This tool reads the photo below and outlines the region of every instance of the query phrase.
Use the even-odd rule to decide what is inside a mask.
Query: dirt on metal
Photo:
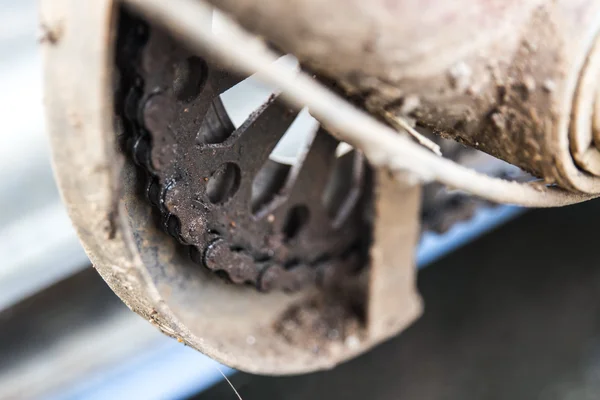
[[[368,192],[367,167],[361,154],[355,151],[336,159],[336,149],[339,143],[321,128],[300,163],[290,166],[270,160],[269,155],[298,114],[288,108],[273,95],[236,130],[218,96],[242,80],[186,50],[161,29],[124,13],[120,19],[117,43],[117,64],[120,72],[116,98],[117,121],[124,127],[119,140],[136,163],[147,173],[146,196],[160,213],[161,224],[166,232],[187,247],[192,259],[199,264],[224,276],[234,283],[251,285],[262,291],[277,289],[293,291],[308,285],[320,285],[331,268],[342,268],[350,272],[358,269],[362,263],[355,260],[367,251],[368,243],[358,233],[368,231],[362,210]]]
[[[420,235],[421,187],[409,176],[394,175],[382,168],[370,176],[360,155],[342,159],[352,172],[348,187],[356,189],[341,218],[328,216],[321,201],[326,184],[323,171],[331,167],[336,141],[321,129],[303,167],[293,175],[300,189],[288,188],[286,200],[276,204],[282,210],[252,207],[252,179],[267,162],[269,152],[295,114],[274,97],[244,126],[234,130],[216,99],[223,90],[239,80],[213,66],[206,57],[189,53],[165,37],[153,36],[148,43],[135,43],[149,34],[143,27],[123,36],[118,29],[123,11],[113,0],[99,0],[89,4],[74,0],[43,1],[43,22],[50,32],[60,27],[60,38],[45,40],[47,111],[56,171],[65,202],[85,248],[99,273],[126,304],[162,332],[228,365],[254,373],[289,374],[328,368],[359,354],[406,328],[423,310],[415,285],[414,249]],[[405,114],[415,115],[442,107],[431,98],[410,93],[412,97],[390,91],[389,103],[375,101],[383,92],[359,92],[369,108],[394,104]],[[442,78],[453,94],[469,90],[473,66],[464,62]],[[509,90],[508,98],[523,98],[540,89],[553,94],[561,88],[527,80],[525,89]],[[507,111],[501,110],[488,122],[498,129],[509,125]],[[422,120],[443,118],[444,109],[437,114],[423,115]],[[213,272],[226,269],[230,284]],[[258,133],[250,144],[244,134],[255,129]],[[125,62],[115,69],[115,54]],[[368,244],[370,261],[365,260]]]
[[[402,116],[406,112],[420,124],[520,167],[550,184],[556,184],[571,191],[587,194],[600,194],[600,109],[597,105],[600,82],[600,3],[593,0],[514,0],[449,2],[438,0],[425,4],[413,1],[304,1],[298,0],[271,5],[257,0],[210,0],[213,4],[231,13],[246,27],[292,53],[316,71],[336,81],[351,94],[364,96],[364,108],[374,113],[391,112]]]

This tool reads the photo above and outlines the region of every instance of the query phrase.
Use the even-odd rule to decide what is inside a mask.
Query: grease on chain
[[[351,221],[347,228],[358,231],[330,243],[318,238],[310,244],[316,248],[314,255],[298,256],[298,252],[289,257],[290,246],[277,235],[265,235],[268,239],[262,249],[257,250],[250,239],[238,240],[236,220],[240,213],[234,213],[203,199],[192,199],[198,212],[197,219],[210,219],[214,214],[209,211],[222,212],[229,225],[222,223],[218,230],[210,226],[211,221],[203,221],[195,233],[182,234],[182,217],[175,212],[182,197],[191,197],[189,191],[177,198],[173,193],[184,175],[193,173],[180,165],[168,174],[160,173],[165,164],[183,159],[164,157],[165,152],[188,153],[169,138],[156,132],[173,130],[168,121],[178,119],[172,100],[166,97],[160,87],[154,88],[147,85],[148,54],[146,54],[151,29],[145,23],[122,12],[118,35],[116,56],[117,70],[115,84],[116,130],[123,148],[144,173],[146,180],[145,194],[150,203],[159,211],[162,229],[188,248],[193,261],[215,272],[224,272],[228,280],[236,284],[251,284],[261,291],[280,290],[293,291],[311,285],[329,285],[357,271],[365,264],[370,230],[362,212],[354,210],[360,221]],[[443,233],[455,223],[469,219],[483,202],[460,194],[438,196],[442,190],[434,184],[426,187],[422,217],[424,229]],[[196,89],[206,84],[203,80],[209,72],[206,64],[196,57],[188,57],[188,68],[175,67],[172,89],[177,101],[189,102],[198,94]],[[234,129],[227,118],[223,118],[222,103],[211,102],[210,107],[200,122],[200,133],[190,145],[206,148],[227,140],[228,136]],[[219,192],[213,194],[215,202],[227,200],[227,193]],[[368,199],[363,199],[354,206],[368,209]],[[245,236],[256,236],[257,232],[249,227]],[[165,52],[172,51],[168,46],[173,43],[166,41],[163,46]],[[271,111],[281,105],[268,105]],[[160,139],[159,145],[154,144],[157,135]],[[437,197],[436,201],[427,201],[429,197]],[[196,127],[199,121],[193,120]]]
[[[219,204],[229,202],[227,191],[222,188],[211,191],[208,174],[218,175],[219,168],[226,174],[231,167],[239,177],[223,187],[239,188],[239,178],[245,171],[243,163],[228,154],[222,159],[240,162],[241,168],[229,161],[218,168],[208,160],[204,163],[193,161],[186,164],[182,162],[195,149],[215,149],[214,144],[228,140],[226,131],[234,131],[221,116],[218,102],[211,101],[209,108],[192,117],[192,124],[203,136],[196,134],[187,149],[164,132],[173,130],[173,121],[181,121],[190,116],[178,116],[175,103],[189,103],[191,112],[195,104],[192,99],[201,91],[190,90],[190,80],[199,80],[191,86],[201,89],[206,83],[202,81],[208,73],[214,73],[211,83],[217,86],[229,78],[218,71],[207,71],[207,64],[197,57],[187,57],[188,68],[175,69],[172,80],[172,95],[177,98],[173,101],[160,85],[162,77],[148,76],[149,71],[158,73],[172,62],[167,56],[179,55],[183,50],[174,49],[173,42],[159,33],[153,44],[151,28],[143,22],[122,12],[117,36],[115,96],[117,131],[124,151],[128,152],[146,178],[145,194],[148,200],[159,212],[163,230],[188,248],[193,261],[222,275],[235,284],[251,284],[261,291],[279,290],[294,291],[310,285],[328,286],[350,274],[356,273],[365,263],[369,231],[362,214],[365,201],[356,202],[354,213],[341,228],[339,238],[332,237],[333,229],[325,228],[322,237],[298,239],[294,242],[272,232],[257,232],[259,224],[246,216],[249,207],[235,207],[240,204],[232,200],[224,207]],[[316,171],[329,165],[324,160],[324,154],[333,154],[332,139],[322,133],[317,138],[317,149],[308,153],[306,163],[315,166]],[[301,170],[297,179],[305,186],[294,198],[310,203],[308,209],[318,216],[320,210],[314,211],[316,201],[321,202],[321,196],[311,203],[305,195],[312,179],[317,183],[321,180],[314,171],[307,175]],[[205,195],[192,199],[189,180],[202,176],[194,181],[200,184]],[[270,113],[290,118],[289,112],[281,112],[281,105],[269,103],[262,113]],[[285,212],[293,216],[298,206],[292,205]],[[273,223],[272,213],[262,220]],[[252,147],[260,148],[260,137]],[[261,235],[265,237],[264,244],[256,239]],[[199,222],[190,229],[190,222],[194,220]],[[183,212],[191,209],[196,212],[192,215]],[[240,126],[237,139],[244,133]],[[233,153],[240,154],[239,145]],[[285,214],[276,215],[282,221]],[[261,132],[269,131],[267,124]],[[187,205],[188,200],[193,203],[190,209]],[[201,170],[200,174],[190,166]],[[307,252],[312,246],[315,252]]]

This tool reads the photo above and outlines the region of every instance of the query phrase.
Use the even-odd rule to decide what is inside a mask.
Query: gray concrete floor
[[[597,229],[600,212],[600,201],[562,209],[533,211],[469,245],[419,273],[419,285],[426,307],[424,316],[403,334],[359,358],[330,371],[295,377],[276,378],[238,374],[231,380],[244,400],[288,399],[451,400],[560,399],[577,400],[600,399],[600,240]],[[237,399],[227,383],[221,383],[200,395],[196,399]]]

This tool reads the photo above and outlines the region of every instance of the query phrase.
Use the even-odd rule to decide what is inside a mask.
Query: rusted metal
[[[275,98],[235,131],[216,95],[239,80],[215,66],[202,55],[191,55],[165,36],[152,36],[146,27],[133,25],[126,35],[118,28],[125,15],[114,0],[98,0],[88,5],[76,0],[44,0],[41,23],[53,34],[53,40],[44,42],[47,114],[56,171],[62,194],[77,231],[94,266],[115,292],[132,309],[168,335],[228,365],[254,373],[289,374],[328,368],[363,352],[403,328],[420,313],[420,302],[414,290],[413,249],[419,234],[419,188],[409,176],[391,178],[384,169],[375,174],[376,197],[371,200],[370,179],[361,156],[332,157],[338,142],[321,130],[289,185],[285,184],[273,209],[252,207],[252,180],[264,166],[272,167],[267,155],[295,114]],[[335,159],[345,166],[350,201],[334,202],[340,212],[333,216],[321,198],[327,197],[327,179]],[[372,240],[371,266],[367,269],[358,249]],[[234,283],[251,282],[256,288],[230,284],[212,272],[225,270]],[[297,228],[306,218],[306,211],[311,218],[301,231]]]
[[[348,257],[348,252],[364,250],[359,233],[365,229],[360,206],[361,194],[365,185],[363,160],[355,151],[336,164],[336,148],[339,142],[321,128],[299,164],[290,166],[277,163],[269,159],[269,155],[297,115],[273,96],[236,130],[218,96],[241,80],[185,49],[160,28],[125,14],[120,20],[117,36],[117,57],[120,83],[117,100],[117,114],[125,129],[125,141],[136,162],[148,173],[147,196],[160,211],[163,228],[188,248],[193,258],[213,271],[223,271],[232,282],[251,284],[262,290],[277,288],[296,290],[306,284],[315,284],[323,268],[339,264],[330,262],[333,258]],[[346,196],[354,192],[360,194],[344,204],[342,219],[329,215],[326,194],[330,187],[335,192],[330,197]],[[359,174],[347,188],[339,184],[346,174]],[[347,167],[332,177],[337,164]]]
[[[141,170],[128,161],[121,150],[123,122],[114,118],[114,57],[116,32],[120,8],[112,0],[101,0],[88,4],[73,0],[53,0],[42,3],[42,22],[49,29],[60,33],[53,42],[44,42],[46,105],[55,169],[63,197],[80,238],[94,266],[110,286],[128,306],[166,334],[230,366],[257,373],[290,374],[331,367],[366,350],[382,339],[369,336],[365,318],[368,289],[358,275],[340,287],[333,271],[342,271],[343,267],[332,265],[319,272],[324,283],[321,289],[307,286],[292,294],[275,291],[265,293],[240,285],[228,284],[207,269],[201,268],[189,259],[183,246],[162,230],[152,206],[140,192]],[[313,322],[306,338],[317,342],[319,350],[306,341],[298,341],[283,332],[291,321],[307,321],[306,316]],[[263,277],[262,285],[277,287],[281,270],[269,269]],[[219,243],[214,241],[205,263],[221,262]],[[343,324],[343,334],[320,337],[313,328],[332,333],[331,324]],[[360,266],[360,260],[350,255],[343,268]],[[141,166],[148,162],[142,151],[133,157]],[[359,286],[357,297],[347,287]],[[229,261],[237,265],[245,263],[243,258]],[[369,237],[366,229],[359,235]],[[226,263],[230,254],[222,257]]]
[[[550,0],[494,1],[482,0],[459,3],[440,0],[424,3],[413,1],[294,1],[273,5],[254,0],[209,0],[215,5],[236,16],[242,24],[291,53],[320,73],[334,79],[351,93],[363,96],[363,104],[372,112],[391,112],[397,115],[408,114],[422,125],[519,166],[550,184],[556,184],[570,191],[595,195],[600,194],[600,130],[598,101],[600,68],[600,2],[593,0]],[[409,101],[412,105],[407,113],[406,106]]]
[[[495,202],[514,204],[531,207],[558,207],[589,200],[600,195],[574,192],[552,185],[513,182],[483,174],[438,156],[409,138],[374,118],[372,114],[355,107],[354,103],[334,92],[305,72],[292,70],[276,63],[277,55],[267,47],[262,39],[245,31],[232,22],[233,30],[228,35],[215,35],[210,26],[196,22],[213,11],[204,2],[191,0],[173,0],[167,5],[159,0],[126,0],[127,4],[169,29],[172,33],[188,46],[202,52],[207,52],[233,70],[251,74],[257,71],[261,81],[279,88],[285,100],[297,107],[309,107],[314,116],[339,138],[362,150],[373,166],[397,172],[411,171],[417,179],[426,182],[436,180],[447,185]],[[399,119],[388,111],[378,109],[376,104],[367,105],[372,113],[382,113],[386,120]],[[358,26],[355,21],[349,22],[341,18],[340,22],[346,26]],[[329,16],[320,7],[317,11],[318,17]],[[350,57],[363,60],[359,55],[349,53]],[[311,46],[321,41],[315,37],[315,41],[309,41]],[[296,19],[296,13],[292,12],[287,17]],[[320,25],[309,18],[314,27]],[[338,64],[344,64],[342,60],[334,60]],[[419,43],[418,48],[429,48]],[[456,21],[448,26],[456,27]],[[303,38],[306,33],[302,33],[297,36]],[[329,21],[322,26],[331,26]],[[316,44],[322,49],[327,47]],[[416,102],[411,102],[411,109]],[[518,8],[520,14],[524,9]],[[415,6],[409,2],[405,4]]]

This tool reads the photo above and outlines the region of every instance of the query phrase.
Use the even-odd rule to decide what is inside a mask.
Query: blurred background
[[[403,334],[371,352],[332,371],[287,378],[260,377],[235,372],[160,334],[153,326],[126,308],[94,271],[80,245],[61,202],[53,177],[44,123],[41,60],[38,47],[37,5],[35,0],[0,0],[0,247],[0,399],[130,399],[237,398],[222,375],[227,374],[244,399],[304,399],[309,398],[386,399],[600,399],[600,301],[600,276],[595,249],[593,217],[600,209],[598,201],[558,210],[523,211],[512,207],[481,208],[471,220],[456,225],[443,235],[424,234],[416,255],[420,270],[418,283],[426,304],[426,314]]]

